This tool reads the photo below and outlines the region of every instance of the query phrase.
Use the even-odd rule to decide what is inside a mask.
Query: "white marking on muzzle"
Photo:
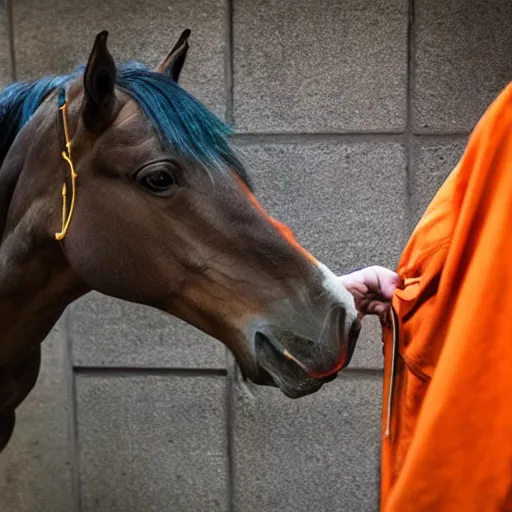
[[[345,287],[340,280],[327,266],[320,262],[317,263],[324,276],[324,281],[323,285],[327,292],[331,294],[345,309],[346,313],[345,322],[346,330],[348,331],[357,317],[357,312],[354,299],[352,295]]]

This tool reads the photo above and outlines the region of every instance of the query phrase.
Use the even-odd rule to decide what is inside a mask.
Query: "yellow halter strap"
[[[67,188],[65,180],[62,186],[62,228],[60,232],[55,234],[55,240],[62,240],[67,234],[74,210],[76,193],[76,179],[78,176],[74,168],[71,152],[71,144],[68,127],[67,118],[67,104],[64,97],[63,103],[59,108],[59,112],[65,144],[65,148],[61,154],[62,158],[66,161],[69,167],[70,171],[72,192],[69,213],[67,211]],[[61,98],[61,94],[59,91],[59,99]]]

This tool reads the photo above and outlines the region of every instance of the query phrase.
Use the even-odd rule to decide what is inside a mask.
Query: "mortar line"
[[[77,407],[76,384],[75,374],[73,370],[72,359],[71,313],[69,306],[64,313],[65,344],[64,342],[66,374],[68,410],[68,430],[69,450],[71,469],[71,476],[72,496],[75,512],[81,512],[82,508],[80,478],[80,456],[78,442],[78,426]]]
[[[162,367],[141,367],[119,366],[81,366],[73,366],[74,374],[80,376],[105,377],[122,377],[155,376],[195,377],[225,377],[228,370],[220,368],[184,368]]]
[[[413,139],[425,138],[454,139],[461,139],[470,135],[470,131],[464,132],[415,132],[411,130],[409,133],[405,131],[401,132],[290,132],[262,132],[258,133],[240,132],[232,134],[231,138],[234,142],[242,144],[283,143],[295,143],[299,144],[304,143],[331,142],[404,142],[408,135]]]
[[[471,133],[469,130],[468,132],[434,133],[423,133],[419,132],[414,134],[414,140],[436,140],[449,142],[450,141],[459,141],[463,139],[467,139]]]
[[[233,436],[234,426],[234,378],[236,371],[236,363],[228,348],[226,348],[226,353],[227,381],[225,410],[226,430],[227,446],[226,444],[227,454],[227,508],[229,512],[234,512],[235,508],[235,472],[234,449],[234,440]]]
[[[272,133],[269,132],[265,133],[236,133],[231,136],[232,140],[239,144],[263,144],[267,143],[284,144],[302,144],[324,142],[402,142],[404,133],[394,132],[356,132],[338,133],[324,132],[302,133]]]
[[[232,453],[232,413],[233,381],[230,369],[230,354],[228,348],[225,349],[226,373],[226,384],[224,410],[224,417],[226,429],[226,469],[227,473],[226,490],[226,496],[227,508],[229,512],[233,512],[234,508],[234,465]],[[234,51],[233,36],[233,0],[225,0],[225,70],[226,122],[232,126],[234,121],[233,110],[233,89],[234,85],[233,66],[233,55]]]
[[[406,158],[406,182],[407,204],[408,233],[412,232],[414,227],[413,222],[413,189],[412,185],[414,168],[414,142],[413,119],[413,108],[415,80],[415,56],[416,42],[415,19],[415,0],[408,0],[407,50],[407,109],[406,126],[404,135]]]
[[[5,0],[5,10],[7,21],[7,31],[9,51],[10,69],[12,82],[15,82],[17,78],[16,61],[15,49],[14,30],[13,11],[12,0]]]
[[[350,366],[343,369],[339,374],[338,378],[343,378],[344,375],[349,375],[353,376],[357,375],[372,376],[370,375],[378,376],[382,376],[384,371],[383,368],[358,367],[350,367]]]
[[[229,125],[233,125],[233,50],[233,0],[225,0],[225,39],[224,62],[225,85],[226,105],[226,111],[225,113],[226,121]]]

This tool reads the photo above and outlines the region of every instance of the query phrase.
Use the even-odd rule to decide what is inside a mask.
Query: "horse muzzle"
[[[361,326],[357,317],[348,319],[345,309],[341,306],[336,306],[328,313],[317,336],[305,336],[293,329],[280,327],[274,323],[260,325],[254,332],[254,351],[259,373],[253,380],[258,384],[277,386],[287,397],[296,398],[316,392],[325,383],[334,380],[338,373],[350,363],[358,338]]]

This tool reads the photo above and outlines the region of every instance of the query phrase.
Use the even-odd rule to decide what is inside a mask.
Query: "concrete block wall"
[[[508,0],[205,0],[181,1],[17,0],[13,5],[10,30],[5,1],[0,6],[0,84],[26,78],[67,71],[85,61],[96,32],[106,28],[111,32],[110,45],[117,60],[136,58],[155,65],[186,26],[192,29],[191,46],[182,84],[235,127],[234,140],[247,159],[260,201],[276,216],[291,225],[302,243],[339,274],[371,263],[394,267],[412,227],[463,151],[469,131],[494,97],[512,79],[512,3]],[[336,381],[314,395],[294,402],[267,388],[253,389],[254,399],[241,389],[233,363],[221,344],[160,313],[92,293],[69,308],[44,343],[44,364],[37,388],[19,410],[19,422],[12,443],[0,457],[0,511],[5,512],[157,512],[208,511],[264,512],[375,511],[378,507],[378,456],[382,356],[377,322],[368,320],[351,367]]]

